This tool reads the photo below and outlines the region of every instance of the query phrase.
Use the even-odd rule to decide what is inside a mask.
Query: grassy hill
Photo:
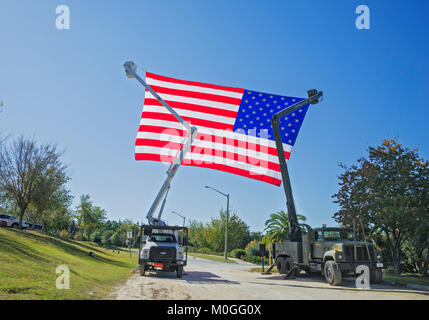
[[[137,258],[135,253],[131,259],[128,252],[121,252],[104,249],[92,243],[52,237],[39,232],[8,229],[0,227],[0,300],[5,299],[99,299],[105,297],[109,293],[111,286],[125,279],[130,275],[130,271],[137,265]],[[56,288],[56,280],[58,276],[55,269],[60,265],[67,265],[70,270],[70,290],[60,290]],[[90,257],[87,253],[91,251],[95,253],[95,257]]]

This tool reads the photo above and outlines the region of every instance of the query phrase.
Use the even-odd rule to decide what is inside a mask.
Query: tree
[[[73,237],[77,231],[77,227],[73,218],[73,213],[70,208],[73,200],[70,190],[68,190],[63,186],[52,194],[48,200],[43,200],[41,203],[37,201],[30,203],[30,204],[24,216],[25,220],[34,223],[42,224],[44,231],[51,235],[58,235],[64,228]]]
[[[111,244],[110,240],[115,232],[116,231],[111,230],[107,230],[105,231],[104,231],[101,238],[101,242],[103,246],[107,246]]]
[[[19,211],[19,224],[22,229],[22,219],[30,203],[39,201],[42,199],[48,199],[52,193],[63,185],[67,181],[66,172],[66,167],[61,164],[60,160],[61,153],[58,153],[55,145],[45,145],[37,146],[34,141],[20,137],[9,145],[0,144],[0,192],[8,199],[15,203]]]
[[[74,240],[81,241],[85,240],[84,239],[84,236],[82,231],[79,231],[75,234],[74,239]]]
[[[77,225],[75,219],[72,218],[68,228],[68,232],[70,235],[70,236],[74,238],[74,237],[79,230]]]
[[[102,236],[103,234],[101,230],[97,230],[93,231],[90,235],[90,241],[97,243],[101,243],[102,239]]]
[[[118,231],[112,235],[110,239],[110,243],[113,245],[119,246],[123,246],[125,243],[125,236]]]
[[[68,230],[73,219],[73,215],[68,208],[60,208],[56,210],[50,210],[45,212],[42,217],[41,223],[45,232],[51,235],[57,236],[63,230]]]
[[[188,231],[189,243],[196,247],[201,248],[207,247],[209,246],[207,241],[206,230],[203,223],[195,220],[190,220],[189,223]]]
[[[65,189],[65,183],[70,179],[64,174],[66,172],[58,171],[56,172],[52,172],[48,175],[43,176],[36,182],[36,186],[35,197],[31,203],[31,207],[32,206],[39,216],[43,215],[43,212],[49,209],[67,208],[68,209],[72,202],[73,198],[69,190]]]
[[[77,217],[79,224],[81,228],[85,229],[87,235],[89,236],[97,229],[102,227],[102,223],[106,220],[106,214],[105,210],[97,206],[94,206],[91,200],[89,195],[82,195],[80,198],[80,203],[77,209]]]
[[[405,236],[404,243],[402,247],[404,254],[402,261],[403,264],[408,270],[405,271],[418,273],[423,276],[427,275],[429,268],[429,213],[427,213],[422,217],[420,219],[415,232],[409,233]]]
[[[189,223],[188,231],[189,237],[189,242],[200,248],[208,248],[216,252],[220,252],[224,250],[225,242],[226,212],[222,210],[220,210],[218,218],[212,218],[210,222],[204,225],[203,223],[192,220]],[[250,240],[249,226],[235,214],[234,214],[229,217],[228,230],[228,250],[230,251],[237,248],[244,248]]]
[[[238,248],[243,249],[250,240],[250,233],[248,225],[234,213],[230,218],[228,224],[228,250],[230,251]],[[221,218],[227,218],[221,214]]]
[[[262,232],[258,231],[254,231],[250,232],[250,238],[249,242],[253,240],[258,241],[258,242],[262,241],[263,237],[263,236]]]
[[[205,230],[205,234],[206,240],[208,247],[217,252],[224,250],[225,242],[226,213],[224,210],[220,210],[219,214],[219,218],[212,218],[210,222],[206,225]],[[234,214],[229,217],[228,228],[228,250],[230,251],[237,248],[244,248],[250,236],[249,228],[246,223],[242,220],[235,214]]]
[[[421,232],[420,227],[423,217],[427,215],[429,210],[429,171],[428,162],[419,156],[417,149],[411,150],[398,143],[396,139],[384,140],[380,146],[368,148],[368,158],[360,158],[357,164],[349,167],[341,165],[345,172],[339,176],[340,191],[332,196],[337,200],[333,202],[340,204],[340,210],[334,214],[335,220],[348,226],[353,219],[358,217],[363,227],[371,233],[381,232],[386,238],[386,242],[397,274],[401,272],[402,247],[406,239],[411,235]]]
[[[265,221],[265,230],[266,234],[264,237],[264,242],[272,242],[283,241],[287,236],[289,232],[290,228],[288,217],[288,214],[282,210],[275,213],[271,214],[269,219]],[[308,230],[312,228],[309,225],[302,223],[297,226],[302,230]],[[306,217],[298,214],[297,217],[298,221],[306,221]]]

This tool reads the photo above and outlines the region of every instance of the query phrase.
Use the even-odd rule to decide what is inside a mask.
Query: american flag
[[[198,129],[198,133],[182,164],[219,170],[262,181],[279,186],[281,182],[280,168],[271,123],[272,115],[304,99],[270,94],[244,89],[176,79],[147,72],[146,83],[158,94],[187,122]],[[135,160],[149,160],[170,163],[182,147],[187,133],[185,127],[146,89],[142,115],[136,141]],[[307,104],[295,112],[280,120],[280,127],[286,159],[289,159],[291,151],[308,108]]]

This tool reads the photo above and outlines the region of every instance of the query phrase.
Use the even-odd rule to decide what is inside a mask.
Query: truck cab
[[[141,235],[139,239],[140,244],[139,249],[139,261],[140,275],[144,276],[147,271],[153,271],[176,272],[178,278],[182,277],[183,272],[183,268],[187,263],[187,228],[172,226],[156,226],[148,225],[141,227]],[[181,241],[179,241],[179,230],[181,230]]]
[[[371,283],[377,283],[381,281],[383,264],[380,249],[369,242],[355,240],[355,235],[352,229],[333,227],[324,227],[312,229],[302,235],[302,242],[287,241],[274,244],[274,253],[278,269],[280,273],[288,274],[295,265],[297,270],[298,268],[310,272],[320,272],[325,278],[327,282],[333,285],[337,285],[341,283],[343,275],[356,273],[356,268],[363,265],[369,268],[370,272],[370,279]]]
[[[324,262],[331,260],[341,263],[365,264],[370,262],[373,263],[381,262],[381,255],[378,248],[371,243],[362,241],[358,238],[354,241],[354,233],[352,229],[342,228],[328,228],[317,228],[310,231],[314,234],[308,236],[308,240],[310,248],[312,260],[318,260]]]

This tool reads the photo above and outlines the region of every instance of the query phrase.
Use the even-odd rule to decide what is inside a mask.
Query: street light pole
[[[229,194],[227,194],[227,203],[226,220],[225,237],[225,247],[224,258],[227,259],[228,245],[228,233],[229,215]]]
[[[211,189],[226,197],[227,199],[226,219],[225,230],[225,236],[224,255],[224,259],[227,259],[228,247],[228,233],[229,215],[229,201],[230,195],[228,194],[226,194],[214,188],[209,186],[205,186],[205,188]]]
[[[171,212],[174,213],[183,219],[183,228],[185,228],[185,216],[183,216],[180,214],[174,211]],[[182,231],[182,243],[183,245],[184,238],[184,234],[183,232],[185,231]]]

